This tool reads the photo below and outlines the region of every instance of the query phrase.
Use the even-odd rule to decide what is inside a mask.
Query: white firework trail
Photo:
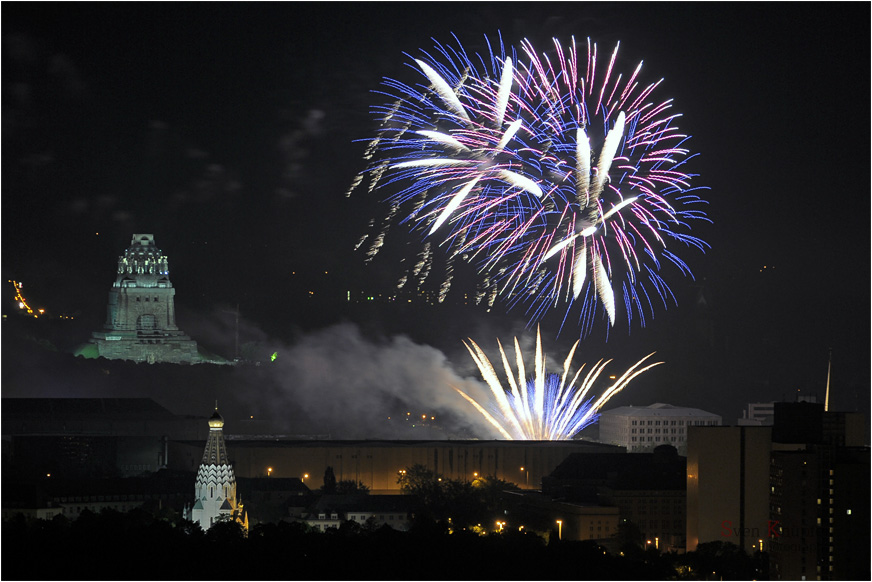
[[[562,374],[547,374],[546,359],[542,349],[540,333],[538,329],[532,378],[527,379],[523,357],[517,337],[514,342],[515,349],[516,373],[512,368],[502,344],[498,342],[502,362],[508,382],[508,388],[504,388],[493,366],[481,348],[472,340],[464,343],[490,389],[494,399],[490,411],[461,390],[454,388],[466,401],[473,405],[504,438],[511,440],[568,440],[597,419],[599,411],[611,398],[623,390],[635,377],[664,362],[645,363],[653,353],[636,362],[597,398],[589,395],[603,370],[612,361],[600,359],[587,373],[581,382],[577,384],[586,365],[580,368],[568,382],[572,360],[579,342],[575,342],[564,362]]]

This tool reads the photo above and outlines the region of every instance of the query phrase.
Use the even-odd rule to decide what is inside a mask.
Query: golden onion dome
[[[221,416],[216,408],[215,412],[213,414],[210,418],[208,422],[210,428],[222,428],[224,424],[223,416]]]

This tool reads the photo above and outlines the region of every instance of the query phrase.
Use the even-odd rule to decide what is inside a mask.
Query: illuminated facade
[[[235,520],[248,529],[247,517],[242,504],[238,502],[234,470],[229,460],[223,433],[224,421],[217,409],[209,419],[209,435],[195,483],[195,500],[187,518],[199,524],[204,530],[208,530],[217,520]]]
[[[102,331],[93,333],[89,342],[96,345],[99,356],[109,359],[122,359],[142,362],[197,363],[201,361],[195,341],[178,329],[175,320],[174,297],[175,291],[169,279],[167,257],[156,247],[153,234],[134,234],[130,246],[118,260],[117,277],[109,293],[106,322]]]
[[[625,406],[601,412],[598,422],[600,442],[626,447],[628,453],[650,452],[658,446],[665,444],[674,446],[682,456],[687,453],[687,434],[690,426],[720,426],[722,421],[721,416],[698,409],[681,407],[660,403],[656,403],[643,407]]]

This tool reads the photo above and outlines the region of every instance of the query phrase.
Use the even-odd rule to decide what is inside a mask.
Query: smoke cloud
[[[440,349],[414,340],[403,334],[386,335],[365,333],[358,324],[349,322],[338,323],[311,331],[295,330],[289,340],[276,339],[243,317],[236,319],[235,310],[230,307],[216,310],[208,316],[189,313],[179,323],[187,333],[210,351],[230,357],[238,354],[242,362],[232,369],[231,377],[208,388],[209,395],[195,399],[200,407],[214,398],[220,398],[222,414],[226,410],[236,417],[262,419],[265,424],[252,423],[249,431],[329,435],[333,438],[497,438],[497,433],[480,414],[452,388],[458,388],[482,403],[490,401],[488,386],[476,379],[477,370],[469,369],[472,362],[465,350],[454,355],[466,357],[456,367]],[[172,409],[183,407],[193,413],[188,395],[165,395],[178,404],[166,403]],[[428,416],[423,427],[418,421],[423,415]]]
[[[395,336],[378,341],[365,338],[357,326],[350,323],[342,323],[302,336],[269,364],[276,381],[276,402],[286,409],[298,409],[310,418],[316,419],[332,433],[346,434],[350,437],[391,436],[398,421],[395,415],[410,413],[411,417],[435,416],[437,425],[451,432],[471,430],[479,436],[493,438],[492,430],[474,409],[455,392],[454,386],[481,401],[487,401],[486,387],[476,380],[459,376],[441,351],[433,347],[416,343],[406,336]]]

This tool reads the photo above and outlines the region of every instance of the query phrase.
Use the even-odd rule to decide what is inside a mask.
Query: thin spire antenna
[[[829,358],[827,379],[825,396],[824,411],[828,413],[828,407],[830,391],[831,370],[832,358],[832,347],[829,350]]]

